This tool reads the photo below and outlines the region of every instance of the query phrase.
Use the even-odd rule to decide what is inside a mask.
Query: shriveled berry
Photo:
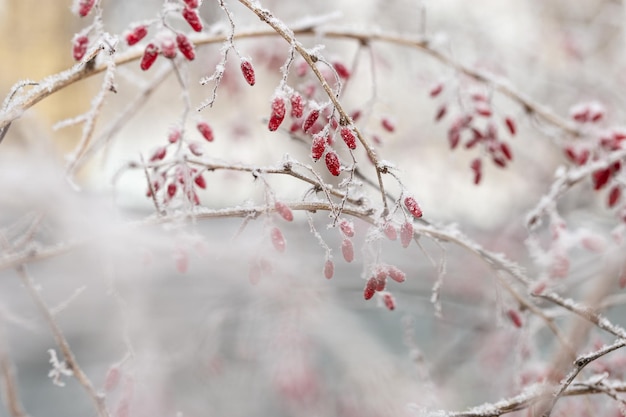
[[[187,60],[191,61],[195,59],[195,52],[194,47],[191,41],[183,34],[178,33],[176,37],[176,41],[178,48],[183,55]]]
[[[241,61],[240,67],[245,80],[250,86],[254,86],[256,80],[255,77],[255,72],[253,67],[250,61],[243,59]]]
[[[138,25],[125,34],[125,38],[128,45],[130,46],[134,45],[143,39],[148,33],[147,29],[145,25]]]
[[[333,176],[338,176],[340,173],[340,169],[341,171],[340,163],[337,155],[334,151],[330,151],[326,153],[325,159],[326,165],[329,171]]]
[[[140,68],[145,71],[149,69],[153,65],[156,60],[158,56],[159,50],[157,46],[153,43],[149,43],[146,47],[140,64]]]
[[[315,109],[310,112],[307,116],[303,124],[303,131],[306,132],[312,127],[317,120],[319,116],[319,110]]]
[[[413,235],[414,231],[413,226],[410,222],[406,222],[401,226],[400,233],[400,237],[401,243],[404,248],[407,248],[410,244],[413,239]]]
[[[325,261],[324,270],[324,275],[327,279],[331,279],[333,277],[334,273],[334,264],[332,260],[329,259]]]
[[[350,128],[346,127],[342,127],[340,133],[342,138],[348,147],[348,148],[352,150],[356,149],[357,145],[356,144],[356,139],[354,134]]]
[[[301,95],[297,93],[293,93],[290,98],[291,106],[291,117],[298,118],[302,117],[303,115],[303,106],[302,97]]]
[[[286,111],[284,98],[280,97],[275,97],[272,102],[272,110],[268,124],[268,129],[271,131],[276,131],[284,119]]]
[[[413,197],[406,197],[404,200],[404,204],[408,211],[416,218],[421,218],[423,214],[421,209],[416,201]]]
[[[283,235],[279,228],[275,227],[271,230],[271,237],[272,243],[275,249],[279,252],[284,252],[286,247],[286,243]]]
[[[86,53],[89,42],[88,36],[83,35],[78,35],[73,40],[73,47],[72,49],[73,57],[76,61],[80,61]]]
[[[183,17],[191,27],[194,31],[199,32],[204,28],[201,22],[198,14],[195,10],[188,7],[185,7],[182,12]]]
[[[202,135],[206,141],[211,142],[214,140],[214,135],[212,129],[209,124],[203,121],[197,123],[197,128],[198,130]]]
[[[293,221],[293,213],[291,209],[284,203],[276,200],[275,205],[275,209],[278,214],[285,220],[289,222]]]
[[[314,161],[315,161],[319,160],[322,156],[325,150],[326,144],[326,140],[323,136],[319,135],[313,137],[311,152],[311,155]]]
[[[343,239],[341,247],[343,256],[346,262],[352,262],[354,259],[354,250],[353,245],[351,240],[346,238],[347,239]]]

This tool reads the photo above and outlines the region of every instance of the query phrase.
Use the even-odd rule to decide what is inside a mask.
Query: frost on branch
[[[48,373],[48,377],[52,379],[52,382],[56,385],[61,387],[65,386],[65,382],[63,382],[61,378],[64,376],[73,376],[73,372],[68,368],[65,361],[59,362],[55,349],[49,349],[48,352],[50,356],[50,360],[49,361],[52,367],[52,368]]]

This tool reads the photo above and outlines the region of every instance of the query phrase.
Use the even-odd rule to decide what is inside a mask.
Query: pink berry
[[[202,135],[206,141],[211,142],[214,140],[214,135],[212,129],[209,124],[203,121],[197,123],[197,128],[198,130]]]
[[[331,279],[333,277],[334,273],[334,264],[332,260],[329,259],[325,261],[324,270],[324,275],[327,279]]]
[[[317,135],[319,136],[314,136],[312,143],[311,154],[312,157],[314,161],[315,161],[319,160],[322,156],[325,150],[326,144],[326,139],[322,136]]]
[[[352,150],[356,149],[357,145],[356,144],[356,139],[354,134],[351,129],[347,127],[343,127],[340,133],[342,138],[348,147],[348,148]]]
[[[165,147],[160,147],[156,149],[156,150],[150,158],[150,161],[153,162],[158,160],[162,160],[165,158],[167,150]]]
[[[400,233],[400,237],[401,243],[404,248],[407,248],[410,244],[413,239],[413,235],[414,231],[413,226],[410,222],[406,222],[401,226]]]
[[[385,293],[384,295],[383,293],[383,301],[387,309],[391,310],[392,311],[395,309],[396,305],[394,297],[389,293]]]
[[[165,57],[169,59],[174,59],[177,54],[177,48],[175,40],[171,35],[167,34],[161,34],[160,39],[160,48],[161,54]]]
[[[79,0],[78,5],[78,13],[80,17],[86,17],[92,9],[95,3],[95,0]]]
[[[517,131],[516,124],[514,120],[510,117],[505,117],[504,121],[507,128],[512,136],[515,136]]]
[[[149,69],[153,65],[156,60],[158,56],[159,50],[157,46],[150,42],[146,47],[140,64],[140,68],[145,71]]]
[[[325,159],[326,165],[330,173],[334,176],[338,176],[340,173],[340,163],[337,155],[334,151],[330,151],[326,154]]]
[[[303,124],[303,131],[306,132],[312,127],[317,120],[319,116],[319,110],[312,110],[307,116]]]
[[[109,392],[116,388],[120,382],[121,376],[121,372],[118,366],[114,365],[109,368],[105,377],[104,388],[105,392]]]
[[[84,35],[78,35],[73,40],[73,50],[72,48],[73,57],[76,61],[80,61],[86,53],[89,42],[88,37]]]
[[[188,147],[191,153],[196,156],[202,156],[203,154],[203,150],[199,143],[193,142],[189,144]]]
[[[291,117],[295,118],[299,118],[303,116],[303,106],[302,97],[301,95],[297,93],[293,93],[290,99],[291,105]]]
[[[268,129],[271,131],[276,131],[284,119],[286,110],[285,106],[285,102],[283,98],[279,97],[275,97],[272,102],[272,112],[270,116],[270,119],[268,123]]]
[[[436,97],[442,92],[444,87],[443,83],[438,83],[432,87],[429,92],[430,97]]]
[[[334,62],[332,65],[335,70],[340,78],[344,79],[348,79],[351,75],[350,72],[347,67],[343,64],[339,62]]]
[[[181,132],[178,128],[174,128],[170,130],[168,137],[168,142],[172,144],[176,143],[180,140],[181,136]]]
[[[367,281],[364,291],[364,299],[367,300],[371,299],[374,295],[376,291],[377,283],[377,279],[373,277]]]
[[[351,240],[347,238],[343,240],[341,247],[343,256],[346,262],[351,263],[354,259],[354,250],[353,245]]]
[[[281,231],[276,227],[274,227],[271,231],[271,237],[272,243],[274,247],[277,251],[281,253],[285,251],[286,245],[286,243],[283,235]]]
[[[340,229],[345,236],[349,237],[353,237],[354,235],[354,226],[352,222],[348,220],[344,219],[342,219],[339,224],[340,228]]]
[[[389,240],[395,241],[397,238],[397,232],[395,226],[391,223],[387,223],[384,227],[384,232],[386,236]]]
[[[198,14],[195,10],[188,7],[185,7],[182,12],[183,17],[191,27],[194,31],[199,32],[204,28],[201,22]]]
[[[125,38],[128,45],[131,46],[137,43],[143,39],[147,34],[148,32],[146,26],[142,25],[137,25],[139,26],[134,27],[131,31],[126,34]]]
[[[190,40],[183,34],[177,34],[176,41],[178,48],[186,59],[190,61],[195,60],[195,52],[194,47]]]
[[[412,197],[406,197],[404,201],[405,206],[412,215],[416,218],[421,218],[422,216],[422,211],[415,199]]]
[[[608,200],[608,207],[611,208],[615,206],[620,199],[621,195],[621,190],[619,186],[620,185],[616,185],[611,188],[611,189],[609,193]]]
[[[405,282],[406,278],[406,277],[405,273],[398,268],[392,265],[387,267],[387,272],[390,278],[399,283]]]
[[[255,72],[253,67],[250,61],[243,59],[240,66],[244,78],[249,85],[252,86],[255,84]]]
[[[291,209],[285,204],[279,201],[275,201],[275,209],[278,214],[285,220],[289,222],[293,221],[293,213]]]

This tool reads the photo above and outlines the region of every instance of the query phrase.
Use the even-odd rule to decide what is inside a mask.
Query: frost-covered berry
[[[167,194],[170,199],[174,197],[177,191],[177,187],[176,183],[169,183],[167,187]]]
[[[167,151],[168,150],[164,147],[158,147],[150,158],[150,161],[153,162],[158,160],[162,160],[165,158]]]
[[[271,230],[271,237],[272,243],[275,249],[279,252],[284,252],[286,247],[286,242],[282,233],[279,228],[275,227]]]
[[[333,176],[338,176],[340,173],[340,169],[341,171],[340,163],[337,155],[334,151],[330,151],[326,154],[325,159],[326,165],[329,171]]]
[[[126,43],[130,46],[134,45],[143,39],[148,33],[147,29],[145,25],[138,25],[126,33],[125,37]]]
[[[416,201],[413,197],[406,197],[404,200],[404,204],[408,211],[416,218],[421,218],[423,214],[421,209]]]
[[[386,236],[389,240],[395,241],[397,238],[397,232],[395,226],[391,223],[387,223],[384,227],[384,232]]]
[[[350,72],[346,66],[340,62],[334,62],[332,65],[335,70],[340,78],[344,79],[348,79],[351,75]]]
[[[177,47],[175,39],[168,33],[161,33],[159,35],[160,51],[163,56],[169,59],[174,59],[177,54]]]
[[[326,139],[322,136],[320,135],[316,135],[318,136],[314,136],[312,143],[311,151],[311,155],[314,161],[315,161],[319,160],[322,156],[325,150],[326,144]]]
[[[254,86],[256,80],[255,77],[255,72],[253,67],[250,61],[243,59],[241,61],[240,67],[245,80],[250,86]]]
[[[347,127],[343,127],[340,132],[342,138],[348,147],[348,148],[352,150],[356,149],[356,139],[354,134],[351,129]]]
[[[202,175],[198,175],[194,177],[194,182],[199,188],[206,189],[206,182],[203,176]]]
[[[276,200],[275,205],[275,209],[278,214],[285,220],[289,222],[293,221],[293,213],[292,211],[286,204]]]
[[[346,262],[351,263],[354,259],[354,250],[353,245],[351,240],[346,238],[347,239],[343,239],[341,247],[343,256]]]
[[[84,35],[80,35],[73,38],[73,46],[72,51],[73,57],[76,61],[80,61],[84,56],[87,50],[88,45],[89,41],[88,37]]]
[[[342,219],[339,224],[341,232],[346,236],[349,237],[353,237],[354,235],[354,224],[350,221],[346,219]]]
[[[198,0],[183,0],[184,2],[187,6],[188,7],[192,9],[198,8],[199,4]]]
[[[374,276],[367,281],[364,291],[364,299],[367,300],[371,299],[374,295],[376,291],[377,284],[377,280]]]
[[[121,379],[122,373],[118,365],[112,365],[108,370],[105,377],[104,388],[105,392],[110,392],[117,387]]]
[[[290,98],[291,106],[291,117],[298,118],[302,117],[303,115],[303,106],[302,97],[301,95],[297,93],[293,93]]]
[[[399,283],[405,282],[406,278],[406,277],[405,273],[395,266],[391,265],[387,267],[387,274],[388,274],[390,278]]]
[[[275,97],[272,102],[272,110],[268,124],[268,129],[271,131],[276,131],[284,119],[286,111],[284,98],[280,97]]]
[[[383,301],[385,305],[388,310],[392,311],[395,309],[396,305],[394,297],[390,293],[387,293],[383,294]]]
[[[303,131],[306,132],[312,127],[317,120],[319,116],[319,110],[315,109],[310,112],[307,116],[303,124]]]
[[[183,34],[177,34],[176,41],[178,48],[183,55],[187,60],[191,61],[195,59],[195,52],[194,47],[190,40]]]
[[[80,17],[85,17],[89,14],[93,7],[95,3],[95,0],[79,0],[77,6],[77,13],[78,13]]]
[[[185,7],[182,12],[183,17],[191,27],[194,31],[199,32],[203,29],[203,26],[198,15],[197,11],[188,7]]]
[[[410,244],[413,239],[413,233],[414,231],[413,226],[410,222],[406,222],[401,226],[400,233],[400,237],[401,243],[404,248],[407,248]]]
[[[214,135],[212,129],[209,124],[203,121],[197,123],[197,128],[198,130],[202,135],[206,141],[211,142],[214,140]]]
[[[150,42],[146,47],[140,64],[140,68],[145,71],[149,69],[153,65],[156,60],[158,56],[159,50],[157,46]]]

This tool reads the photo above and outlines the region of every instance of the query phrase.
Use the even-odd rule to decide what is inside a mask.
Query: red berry
[[[197,123],[197,128],[198,130],[202,135],[206,141],[211,142],[214,140],[214,135],[212,129],[209,125],[209,124],[203,121]]]
[[[317,120],[319,116],[319,110],[312,110],[308,115],[306,119],[303,124],[303,131],[306,132],[312,127]]]
[[[303,115],[303,108],[302,97],[301,95],[297,93],[293,93],[290,99],[291,105],[291,117],[298,118],[302,117]]]
[[[194,181],[197,186],[203,189],[206,189],[206,182],[203,176],[201,175],[197,175],[196,177],[195,175]]]
[[[352,222],[345,219],[342,219],[339,224],[341,230],[344,235],[348,237],[353,237],[354,235],[354,226]]]
[[[172,144],[177,143],[181,136],[181,131],[177,128],[173,128],[169,133],[168,138],[168,142]]]
[[[406,222],[401,226],[400,233],[400,237],[401,243],[404,248],[407,248],[410,244],[413,239],[413,235],[414,231],[413,226],[410,222]]]
[[[184,2],[187,6],[188,7],[193,9],[198,8],[199,3],[198,0],[183,0]]]
[[[384,295],[383,293],[383,301],[385,305],[387,308],[388,309],[392,311],[395,309],[396,305],[394,297],[389,293],[385,293]]]
[[[344,79],[348,79],[351,75],[349,70],[348,70],[346,66],[339,62],[334,62],[332,65],[335,70],[340,78]]]
[[[395,126],[389,119],[385,118],[383,118],[381,122],[382,127],[387,131],[390,132],[394,132],[395,130]]]
[[[167,194],[170,199],[174,197],[176,193],[177,189],[176,183],[169,183],[167,189]]]
[[[167,149],[164,147],[158,147],[151,157],[150,160],[152,162],[159,160],[163,160],[166,155]]]
[[[324,270],[324,275],[327,279],[331,279],[333,277],[334,273],[334,263],[332,262],[333,261],[329,259],[325,261]]]
[[[279,97],[275,97],[272,102],[272,111],[268,125],[269,131],[276,131],[284,119],[286,110],[285,106],[285,102],[283,98]]]
[[[615,206],[620,199],[621,195],[621,190],[619,185],[614,185],[611,189],[609,193],[608,200],[608,207],[611,208]]]
[[[194,31],[199,32],[204,28],[200,20],[198,13],[194,10],[188,7],[185,7],[182,12],[183,17],[192,28]]]
[[[84,17],[87,16],[92,9],[95,3],[95,0],[79,0],[78,5],[78,13],[80,17]]]
[[[521,328],[523,324],[521,314],[520,316],[519,312],[513,309],[508,309],[507,314],[509,318],[515,326],[516,327]]]
[[[351,240],[347,238],[343,240],[341,247],[343,256],[346,262],[352,262],[354,259],[354,249]]]
[[[437,83],[437,84],[433,86],[429,92],[430,97],[436,97],[443,91],[444,85],[441,83]]]
[[[253,67],[250,61],[243,59],[240,66],[243,75],[247,83],[252,87],[255,83],[255,72]]]
[[[505,117],[504,121],[507,128],[512,136],[515,136],[517,130],[515,121],[510,117]]]
[[[397,232],[395,226],[391,223],[387,223],[384,228],[384,232],[388,239],[394,241],[397,239]]]
[[[405,206],[412,215],[416,218],[421,218],[422,216],[422,211],[415,199],[412,197],[406,197],[404,200],[404,204]]]
[[[376,278],[372,277],[367,282],[364,291],[364,299],[367,300],[371,299],[375,293],[376,292],[377,282]]]
[[[190,40],[183,34],[177,34],[176,41],[178,48],[186,59],[190,61],[195,60],[195,52],[194,47]]]
[[[339,160],[337,155],[334,151],[330,151],[326,154],[325,159],[326,165],[330,173],[334,176],[338,176],[340,173],[340,169],[341,169]]]
[[[158,56],[159,50],[157,46],[150,42],[146,47],[140,64],[140,68],[145,71],[149,69],[153,65],[156,60]]]
[[[607,184],[611,174],[611,168],[607,168],[605,169],[597,170],[592,173],[592,177],[594,185],[594,190],[599,190],[603,188]]]
[[[460,141],[461,137],[460,129],[458,127],[454,126],[448,130],[448,140],[450,148],[450,149],[454,150],[458,145]]]
[[[169,59],[174,59],[177,54],[177,49],[175,39],[169,34],[160,34],[159,38],[160,44],[160,48],[161,54],[165,57]]]
[[[471,168],[474,172],[474,184],[477,185],[480,183],[482,176],[482,162],[480,158],[475,158],[471,163]]]
[[[125,38],[128,45],[131,46],[137,43],[143,39],[147,34],[148,32],[146,26],[142,25],[137,25],[139,26],[134,27],[131,31],[126,34]]]
[[[399,283],[405,282],[406,278],[406,277],[405,273],[398,268],[392,265],[387,267],[387,272],[390,278]]]
[[[503,142],[501,142],[500,145],[500,149],[502,153],[505,157],[507,159],[510,161],[513,159],[512,153],[507,143]]]
[[[76,61],[80,61],[84,56],[87,50],[88,45],[89,41],[88,37],[84,35],[81,35],[74,37],[73,42],[73,50],[72,48],[73,57]]]
[[[446,115],[447,111],[447,106],[446,104],[442,104],[438,109],[436,114],[435,117],[435,121],[437,122],[441,120]]]
[[[356,139],[354,134],[351,129],[347,127],[343,127],[340,132],[342,138],[348,147],[348,148],[352,150],[356,149],[357,145],[356,144]]]
[[[274,227],[271,231],[271,239],[274,246],[277,251],[281,253],[285,251],[286,243],[283,235],[281,231],[276,227]]]
[[[275,209],[278,214],[284,219],[289,222],[293,221],[293,213],[289,207],[285,204],[279,201],[278,201],[276,202],[275,203]]]
[[[319,136],[314,136],[312,143],[312,145],[311,154],[314,161],[315,161],[319,160],[322,156],[325,150],[326,143],[326,139],[322,136],[318,135]]]

